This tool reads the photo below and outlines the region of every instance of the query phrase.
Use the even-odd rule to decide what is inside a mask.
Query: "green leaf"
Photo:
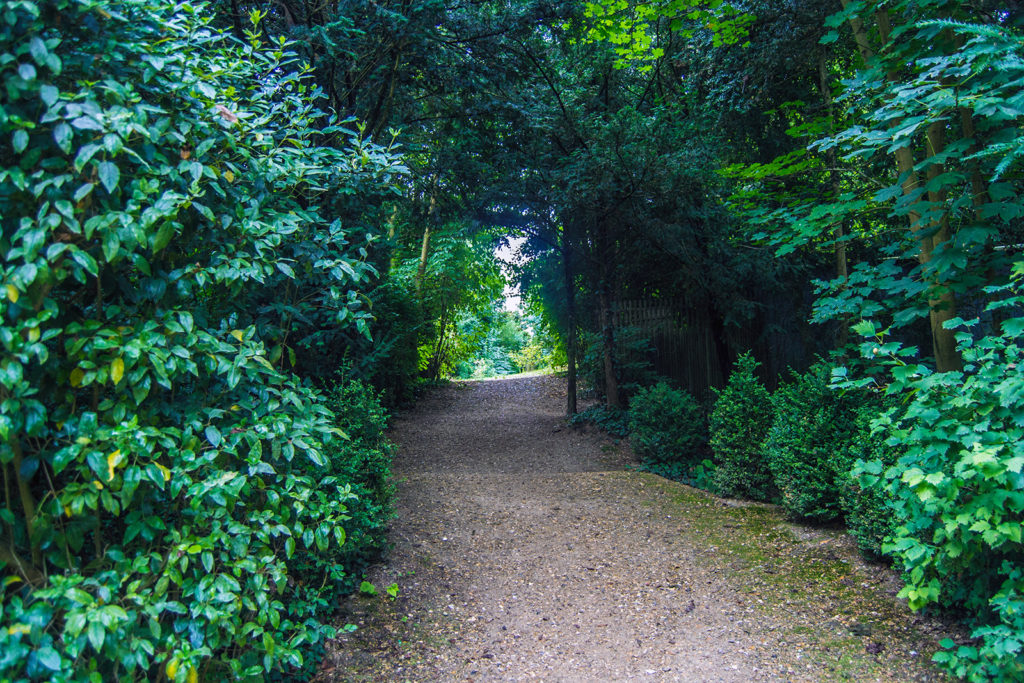
[[[102,248],[104,259],[109,263],[114,263],[117,259],[119,255],[121,243],[117,231],[110,229],[103,235]]]
[[[81,147],[75,158],[73,165],[76,171],[81,172],[92,158],[102,147],[99,143],[91,143]]]
[[[72,260],[74,261],[91,275],[95,276],[98,275],[98,265],[91,255],[78,249],[74,249],[71,253]]]
[[[876,327],[874,322],[869,320],[862,320],[851,326],[851,329],[857,334],[864,337],[873,337],[877,335]]]
[[[152,238],[152,244],[151,249],[154,254],[162,250],[169,244],[175,233],[174,225],[169,221],[164,221]]]
[[[218,429],[211,425],[206,428],[204,432],[207,440],[214,448],[219,447],[222,439],[221,435]]]
[[[47,84],[40,87],[40,98],[47,107],[52,107],[58,100],[60,96],[60,91],[57,87]]]
[[[73,200],[76,202],[80,202],[87,196],[92,192],[95,187],[94,183],[86,183],[77,189],[73,196]]]
[[[78,130],[86,130],[103,131],[104,129],[102,125],[90,117],[86,116],[82,116],[72,120],[69,125]]]
[[[35,655],[36,661],[43,667],[52,671],[60,671],[62,662],[61,657],[53,647],[46,645],[36,650]]]
[[[112,194],[115,188],[117,187],[120,180],[120,171],[117,165],[108,161],[102,161],[98,166],[98,174],[101,182],[108,192]]]
[[[40,66],[45,66],[47,62],[48,50],[45,43],[42,38],[35,36],[29,41],[29,52],[35,62]]]
[[[12,145],[14,152],[19,154],[25,150],[29,141],[29,135],[25,130],[19,129],[12,135]]]
[[[903,188],[900,184],[895,184],[878,191],[874,196],[874,200],[880,203],[887,203],[903,195]]]
[[[1016,338],[1024,335],[1024,317],[1018,317],[1005,320],[1002,323],[1003,334],[1008,337],[1012,338]]]
[[[60,149],[66,154],[70,154],[72,149],[73,137],[73,133],[72,129],[67,123],[61,122],[54,127],[53,138]]]
[[[106,631],[103,626],[99,621],[91,621],[87,629],[87,637],[89,642],[95,651],[100,652],[102,649],[106,636]]]

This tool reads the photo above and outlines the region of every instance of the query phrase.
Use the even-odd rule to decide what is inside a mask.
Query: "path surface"
[[[567,428],[562,418],[563,384],[554,376],[452,385],[433,392],[411,413],[396,420],[392,435],[401,448],[392,468],[399,488],[390,554],[368,577],[380,588],[377,596],[354,596],[342,616],[360,628],[331,644],[318,681],[570,681],[943,680],[926,662],[942,629],[905,612],[893,597],[897,585],[891,573],[862,563],[845,535],[790,525],[770,506],[737,504],[649,475],[623,469],[634,462],[630,450],[591,429]],[[398,599],[387,598],[383,589],[395,581],[399,586]]]

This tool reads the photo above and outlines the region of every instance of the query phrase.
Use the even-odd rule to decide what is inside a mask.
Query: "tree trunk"
[[[396,233],[398,212],[398,205],[397,201],[393,206],[387,222],[388,228],[388,238],[390,246],[391,256],[389,263],[389,272],[393,272],[397,269],[398,263],[398,257],[394,242]],[[422,261],[422,253],[421,258]]]
[[[853,16],[849,19],[850,26],[859,52],[865,65],[874,54],[870,46],[866,31],[862,21],[859,17]],[[847,8],[851,0],[841,0],[841,4],[844,10]]]
[[[940,372],[962,368],[962,361],[957,350],[953,331],[945,328],[942,324],[956,315],[956,304],[954,294],[940,282],[931,282],[929,301],[929,318],[936,369]],[[918,197],[907,213],[910,230],[919,241],[919,261],[924,267],[930,260],[935,246],[949,240],[948,213],[937,220],[933,220],[927,227],[922,225],[922,216],[918,206],[922,200]],[[913,152],[908,144],[895,150],[894,155],[904,196],[919,190],[920,179],[915,167]],[[873,57],[862,22],[851,17],[850,22],[861,55],[866,62]],[[892,30],[892,26],[887,9],[880,9],[875,14],[882,48],[888,43]],[[944,147],[944,141],[941,137],[943,123],[935,123],[928,127],[926,138],[931,156]],[[941,174],[941,165],[933,164],[928,171],[929,178]],[[888,82],[895,83],[900,75],[893,69],[887,73]],[[935,202],[939,197],[939,193],[929,193],[929,201]],[[899,126],[901,122],[898,118],[890,123],[891,129]],[[849,4],[849,0],[841,0],[844,8]],[[918,234],[937,231],[933,234]]]
[[[833,227],[835,244],[834,251],[837,278],[848,283],[848,267],[843,222],[839,221]],[[830,125],[833,129],[835,125],[834,107],[829,83],[824,53],[819,56],[819,88],[828,112]],[[837,201],[841,193],[841,188],[838,170],[838,159],[835,148],[830,146],[826,152],[826,161],[829,167],[829,176],[833,201]],[[849,340],[849,316],[844,315],[836,341],[837,347],[841,349],[847,345]]]
[[[989,202],[989,196],[982,177],[980,167],[977,159],[970,159],[968,163],[971,171],[972,204],[975,209],[976,219],[979,223],[985,222],[982,212],[982,207]],[[976,131],[971,110],[962,106],[959,110],[963,138],[973,141],[968,151],[972,155],[979,151],[979,146],[976,137]]]
[[[944,323],[955,318],[957,309],[955,295],[940,280],[933,283],[929,297],[929,313],[936,369],[940,372],[962,369],[962,360],[957,348],[954,332],[944,327]],[[930,262],[935,247],[946,243],[950,240],[949,212],[943,211],[941,217],[927,226],[927,232],[935,231],[931,236],[925,236],[921,238],[922,247],[918,257],[923,267]],[[928,126],[926,134],[928,156],[933,157],[941,152],[945,147],[944,122],[934,122]],[[945,191],[931,190],[928,192],[929,202],[935,205],[940,205],[945,202]],[[929,181],[941,175],[944,170],[943,164],[930,164],[926,175]]]
[[[601,328],[603,371],[606,406],[615,410],[622,408],[615,362],[615,323],[612,305],[612,268],[611,261],[613,255],[608,233],[608,227],[602,218],[596,225],[596,260],[599,267],[600,279],[598,285],[599,323]]]
[[[618,409],[622,407],[615,367],[614,340],[615,336],[613,314],[611,303],[611,297],[607,281],[603,281],[599,290],[600,322],[602,331],[602,349],[606,404],[609,408]]]
[[[446,350],[447,329],[449,325],[448,308],[446,304],[442,311],[439,321],[439,330],[433,354],[427,368],[428,378],[434,381],[439,380],[444,362]]]
[[[423,284],[429,252],[429,246],[431,231],[429,220],[424,229],[420,256],[417,270],[416,285],[416,291],[418,300],[422,303],[423,293]]]

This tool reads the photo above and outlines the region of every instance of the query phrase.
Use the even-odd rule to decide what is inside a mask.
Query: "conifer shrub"
[[[651,387],[640,389],[631,399],[629,411],[630,441],[644,468],[657,474],[675,479],[683,478],[689,469],[702,460],[702,450],[707,444],[707,426],[703,408],[695,398],[685,391],[673,388],[663,381]]]
[[[716,399],[709,421],[710,441],[715,463],[714,485],[722,495],[747,498],[763,501],[770,500],[774,493],[774,484],[771,472],[762,451],[762,445],[772,421],[772,407],[769,392],[755,375],[758,364],[749,352],[740,355],[724,388],[715,391]]]
[[[780,504],[791,517],[817,522],[832,522],[841,520],[843,491],[850,485],[849,475],[854,459],[851,455],[849,445],[857,431],[856,421],[858,404],[863,401],[863,391],[842,391],[830,389],[830,367],[820,362],[803,374],[794,374],[790,382],[780,385],[772,397],[773,420],[764,445],[764,453],[780,496]]]

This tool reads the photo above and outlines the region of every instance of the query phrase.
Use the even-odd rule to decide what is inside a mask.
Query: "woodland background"
[[[865,549],[902,569],[911,607],[951,610],[974,628],[971,642],[949,643],[937,659],[954,674],[978,680],[1015,680],[1024,672],[1024,449],[1024,383],[1021,379],[1024,109],[1024,12],[1016,2],[922,0],[653,1],[217,1],[1,0],[0,10],[0,249],[4,250],[0,377],[0,565],[0,677],[15,680],[257,679],[301,675],[315,669],[338,596],[356,588],[361,570],[383,547],[390,497],[385,413],[433,380],[565,366],[568,416],[576,416],[579,385],[601,397],[601,406],[581,416],[629,434],[648,469],[729,495],[776,501],[798,520],[846,523]],[[493,250],[515,238],[521,257],[514,271],[526,312],[501,310],[504,276]]]

